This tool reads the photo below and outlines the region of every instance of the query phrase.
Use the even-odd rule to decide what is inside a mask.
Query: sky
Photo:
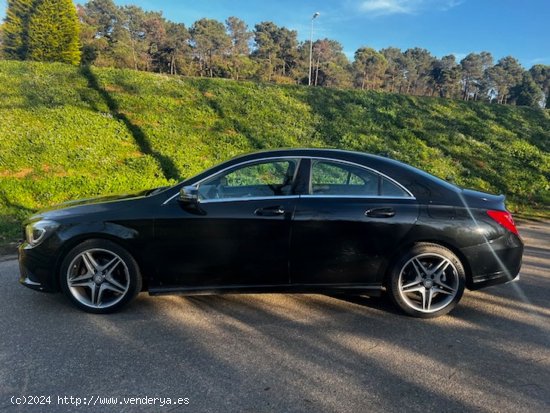
[[[188,28],[198,19],[205,17],[223,21],[231,15],[245,20],[251,29],[260,21],[270,21],[297,31],[300,40],[309,40],[312,15],[316,12],[321,13],[314,21],[314,39],[327,38],[339,41],[350,59],[359,47],[367,46],[379,49],[391,46],[405,50],[411,47],[419,47],[427,49],[438,58],[453,53],[459,60],[471,52],[490,51],[496,60],[507,55],[515,56],[527,69],[536,63],[550,64],[550,0],[316,0],[263,0],[114,0],[118,4],[136,4],[147,10],[161,11],[167,19],[177,22],[183,22]],[[0,16],[5,16],[6,0],[0,0]]]

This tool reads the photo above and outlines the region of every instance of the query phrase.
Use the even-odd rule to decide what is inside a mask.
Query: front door
[[[209,178],[198,184],[200,201],[197,209],[190,209],[182,205],[175,199],[165,206],[169,209],[156,221],[155,226],[157,256],[159,256],[157,275],[151,288],[194,288],[282,285],[290,283],[288,269],[291,220],[298,197],[294,193],[293,181],[299,162],[294,159],[275,159],[260,161],[238,166]]]

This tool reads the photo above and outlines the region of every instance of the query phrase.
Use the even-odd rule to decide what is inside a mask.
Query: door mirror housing
[[[197,187],[191,186],[185,186],[180,189],[178,200],[182,204],[188,206],[197,206],[199,203],[199,192]]]

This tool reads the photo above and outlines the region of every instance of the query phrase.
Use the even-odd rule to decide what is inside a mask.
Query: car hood
[[[137,192],[125,194],[118,194],[70,201],[55,205],[39,211],[28,220],[33,221],[44,219],[50,219],[54,220],[63,217],[78,215],[84,213],[88,214],[98,212],[103,212],[109,210],[115,210],[124,207],[129,207],[128,202],[136,201],[144,198],[153,191],[151,189]]]

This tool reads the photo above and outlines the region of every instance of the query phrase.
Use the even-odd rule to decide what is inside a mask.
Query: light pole
[[[313,27],[314,21],[320,14],[319,12],[315,12],[311,19],[310,43],[309,63],[308,82],[308,86],[311,86],[312,70],[312,52],[313,46],[312,42],[313,36]]]

